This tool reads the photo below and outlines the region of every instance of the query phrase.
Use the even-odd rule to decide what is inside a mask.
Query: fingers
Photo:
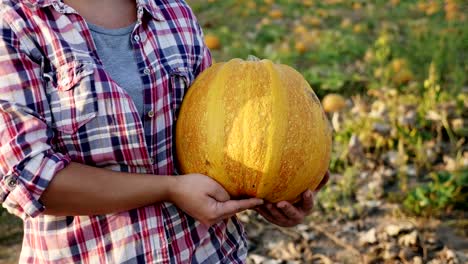
[[[313,192],[310,190],[308,190],[304,192],[302,196],[303,196],[302,201],[302,211],[306,213],[307,215],[312,209],[314,204],[313,201]]]
[[[305,214],[303,211],[298,208],[287,202],[280,202],[279,204],[278,202],[278,207],[285,216],[289,219],[293,221],[302,221],[303,217],[304,219]]]
[[[262,207],[255,208],[255,212],[256,211],[261,215],[268,221],[272,223],[276,223],[276,220],[270,213],[266,208],[265,206],[260,206]]]
[[[316,188],[314,191],[317,192],[325,186],[329,179],[329,171],[327,171],[324,177],[320,183]]]
[[[245,210],[253,208],[262,204],[263,204],[263,200],[262,199],[254,198],[249,198],[251,199],[237,200],[229,200],[225,202],[219,203],[217,203],[217,212],[221,217],[226,216],[232,215]]]
[[[270,214],[276,221],[281,222],[285,222],[288,220],[287,216],[285,216],[277,206],[273,204],[268,203],[266,206],[266,208],[269,212]]]
[[[276,206],[282,205],[282,203],[276,204],[278,205],[268,204],[255,209],[261,215],[268,221],[279,226],[286,227],[291,227],[296,225],[303,221],[303,217],[300,212],[291,212],[289,209],[283,212],[283,209],[280,209]],[[285,214],[289,212],[290,217],[293,215],[298,218],[291,218]],[[293,207],[290,203],[284,202],[289,206]]]
[[[206,226],[210,226],[225,219],[233,216],[237,213],[247,209],[251,209],[263,204],[263,199],[253,198],[241,200],[229,200],[225,202],[221,202],[217,201],[213,198],[210,198],[209,205],[201,216],[197,218],[200,222]]]
[[[218,183],[214,182],[213,185],[213,187],[209,194],[212,198],[219,202],[223,202],[228,201],[230,200],[230,196],[228,192],[220,185]]]
[[[270,203],[255,209],[259,213],[267,220],[270,222],[283,227],[291,227],[296,225],[300,223],[304,220],[305,216],[309,214],[313,207],[313,191],[308,190],[302,194],[302,198],[300,203],[294,205],[286,201],[281,201],[275,205]]]

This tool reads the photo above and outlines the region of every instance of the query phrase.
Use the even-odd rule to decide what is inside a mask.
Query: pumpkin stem
[[[248,61],[259,61],[262,60],[257,57],[253,55],[248,55],[247,60]]]

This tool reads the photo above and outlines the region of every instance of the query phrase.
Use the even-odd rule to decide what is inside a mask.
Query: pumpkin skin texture
[[[246,61],[239,59],[234,59],[228,62],[215,64],[200,74],[189,89],[182,103],[176,126],[176,150],[181,173],[200,173],[212,177],[228,191],[232,198],[251,197],[262,198],[269,202],[288,201],[297,201],[301,193],[309,188],[314,190],[322,180],[328,168],[331,154],[332,131],[319,101],[312,89],[299,72],[288,66],[274,63],[268,60],[254,61]]]

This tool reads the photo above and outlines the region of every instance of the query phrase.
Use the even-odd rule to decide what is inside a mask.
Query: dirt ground
[[[240,218],[245,222],[251,243],[249,263],[355,263],[468,263],[468,241],[465,230],[454,228],[441,220],[409,218],[393,213],[394,205],[382,205],[378,208],[372,208],[368,214],[353,220],[333,219],[321,216],[318,212],[313,214],[306,223],[293,228],[281,228],[268,224],[258,217],[251,215]]]
[[[18,258],[21,247],[22,235],[22,225],[21,221],[17,218],[0,211],[0,264],[5,264],[18,263]]]

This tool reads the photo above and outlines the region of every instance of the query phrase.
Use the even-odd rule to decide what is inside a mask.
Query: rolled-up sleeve
[[[197,76],[207,68],[211,66],[212,64],[212,57],[211,53],[209,49],[204,41],[204,35],[203,31],[201,27],[197,21],[194,15],[193,14],[193,18],[195,22],[196,33],[195,35],[199,37],[200,41],[201,49],[201,59],[199,65],[195,68],[194,73],[195,77]]]
[[[199,69],[199,73],[200,73],[212,65],[212,57],[210,51],[206,45],[203,45],[203,56],[201,64]]]
[[[9,212],[22,218],[35,217],[45,210],[40,201],[40,197],[49,184],[56,173],[65,167],[70,161],[69,157],[54,151],[51,144],[54,134],[53,130],[47,124],[44,114],[49,111],[42,80],[40,64],[31,59],[27,46],[21,39],[28,34],[20,32],[15,32],[8,23],[1,21],[0,26],[0,202]]]

